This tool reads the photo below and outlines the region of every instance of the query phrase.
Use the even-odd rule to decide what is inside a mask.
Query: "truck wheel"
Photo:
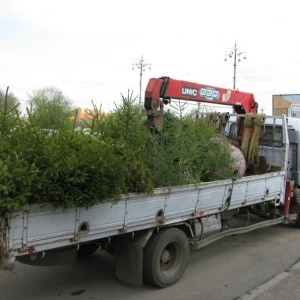
[[[151,237],[144,249],[143,255],[143,276],[145,281],[153,285],[160,287],[167,287],[177,282],[181,277],[185,270],[189,257],[190,251],[189,242],[184,232],[176,228],[166,228]]]
[[[297,218],[295,222],[295,226],[298,228],[300,228],[300,210],[298,207],[297,211],[298,210],[297,214]]]
[[[296,204],[297,218],[295,222],[295,226],[298,228],[300,228],[300,195],[298,195]],[[298,192],[299,194],[299,191]]]

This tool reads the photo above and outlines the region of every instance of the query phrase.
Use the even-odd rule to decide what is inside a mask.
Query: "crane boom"
[[[173,79],[166,77],[159,78],[152,78],[150,79],[146,88],[144,105],[147,112],[148,117],[153,119],[154,122],[162,123],[162,117],[164,104],[170,103],[171,99],[177,99],[215,104],[226,105],[232,106],[235,112],[240,114],[249,113],[257,113],[258,105],[255,101],[253,93],[247,93],[236,90],[227,89],[208,85]]]

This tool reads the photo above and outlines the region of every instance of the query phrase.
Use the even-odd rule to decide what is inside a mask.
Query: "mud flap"
[[[143,248],[151,236],[153,231],[149,229],[149,231],[138,232],[133,235],[129,234],[122,235],[117,237],[115,241],[114,255],[115,259],[115,267],[116,277],[123,283],[137,286],[141,286],[143,283]]]

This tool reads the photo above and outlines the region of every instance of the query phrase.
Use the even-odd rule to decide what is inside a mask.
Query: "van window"
[[[266,146],[282,147],[282,127],[275,127],[275,128],[272,126],[265,126],[261,129],[260,136],[260,144]]]
[[[229,130],[229,134],[228,132],[229,137],[236,137],[237,135],[237,127],[235,123],[231,124]]]

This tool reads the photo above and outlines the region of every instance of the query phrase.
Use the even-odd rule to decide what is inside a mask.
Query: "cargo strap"
[[[261,113],[256,115],[254,126],[253,135],[250,143],[248,157],[248,163],[254,165],[254,166],[258,166],[259,164],[259,147],[258,147],[260,135],[261,126],[263,125],[264,121],[265,114]]]
[[[229,189],[229,194],[227,198],[225,204],[226,202],[226,207],[224,211],[228,210],[230,206],[231,202],[232,195],[234,184],[234,182],[238,179],[237,177],[233,177],[232,179],[232,183],[230,188]]]
[[[241,149],[242,149],[244,153],[246,158],[247,158],[249,146],[250,132],[251,126],[252,128],[252,124],[253,114],[251,113],[249,113],[245,115],[244,125],[243,138],[242,136]]]

